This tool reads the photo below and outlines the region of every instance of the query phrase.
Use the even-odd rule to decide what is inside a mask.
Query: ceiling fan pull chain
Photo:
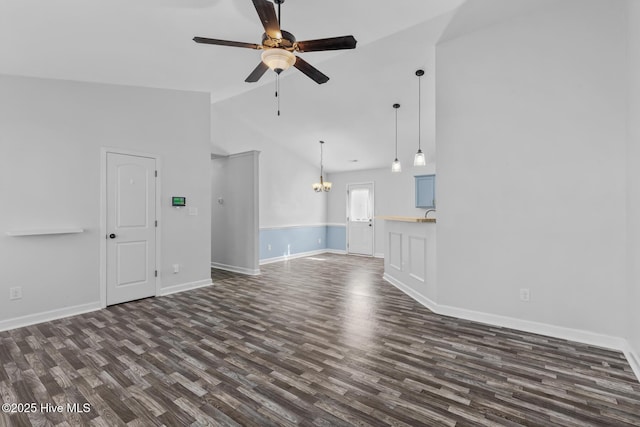
[[[276,74],[276,105],[278,113],[278,117],[280,114],[280,97],[278,96],[278,92],[280,92],[280,75],[278,74]]]
[[[277,102],[277,115],[280,116],[280,93],[279,78],[279,74],[276,74],[276,90],[275,94]]]

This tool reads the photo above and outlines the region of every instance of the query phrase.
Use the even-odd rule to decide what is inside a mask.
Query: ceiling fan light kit
[[[324,141],[319,141],[320,145],[320,154],[321,152],[320,161],[320,182],[314,183],[312,186],[313,190],[318,193],[323,192],[329,192],[332,187],[332,182],[324,181],[323,176],[323,147]]]
[[[424,74],[424,70],[420,69],[415,72],[418,77],[419,86],[418,93],[418,150],[414,157],[414,166],[426,166],[426,159],[424,154],[421,149],[421,83],[421,78]]]
[[[296,63],[296,58],[294,54],[284,49],[278,48],[271,48],[273,49],[264,50],[261,56],[262,61],[272,70],[279,74],[283,71],[287,70]]]

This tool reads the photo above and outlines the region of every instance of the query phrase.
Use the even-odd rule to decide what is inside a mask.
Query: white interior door
[[[106,283],[107,305],[111,305],[156,295],[156,266],[156,214],[155,210],[156,202],[156,166],[153,158],[111,153],[107,153],[107,229]]]
[[[351,254],[368,255],[373,257],[374,249],[374,225],[373,221],[374,193],[374,188],[373,183],[365,183],[363,184],[349,184],[347,191],[347,218],[348,230],[347,252]]]

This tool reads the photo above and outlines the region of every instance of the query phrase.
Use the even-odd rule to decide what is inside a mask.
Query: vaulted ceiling
[[[393,103],[399,102],[399,148],[408,162],[417,147],[418,103],[418,84],[415,69],[426,69],[422,82],[423,149],[431,156],[434,152],[434,78],[433,47],[465,0],[404,0],[392,2],[377,0],[286,0],[282,7],[282,27],[302,40],[353,34],[358,41],[356,50],[304,53],[300,55],[330,77],[329,82],[319,86],[292,67],[281,75],[281,116],[277,118],[274,94],[275,74],[269,71],[258,83],[245,83],[244,79],[259,62],[260,52],[248,49],[196,44],[191,40],[195,36],[259,43],[263,30],[252,2],[246,0],[0,0],[0,73],[58,79],[209,92],[217,117],[233,117],[231,123],[221,122],[220,126],[245,126],[253,128],[256,133],[312,161],[318,157],[317,140],[327,140],[326,164],[329,171],[385,167],[393,160],[394,120]],[[487,3],[506,4],[506,0],[483,0]],[[528,0],[509,0],[510,4],[532,2]],[[222,133],[232,138],[231,129],[225,129]]]

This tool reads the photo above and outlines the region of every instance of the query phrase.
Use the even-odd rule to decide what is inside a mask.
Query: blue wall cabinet
[[[419,175],[415,177],[415,202],[416,208],[435,208],[435,175]]]

